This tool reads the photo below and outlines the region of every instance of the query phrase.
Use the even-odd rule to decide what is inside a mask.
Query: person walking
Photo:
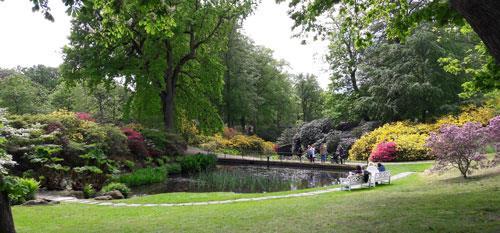
[[[320,148],[321,162],[321,163],[325,163],[327,159],[327,148],[325,144],[323,144],[325,143],[321,144]]]
[[[316,148],[312,145],[309,146],[310,162],[313,163],[315,162],[316,152]]]
[[[340,164],[344,164],[345,149],[343,147],[341,143],[337,148],[337,154],[340,161]]]

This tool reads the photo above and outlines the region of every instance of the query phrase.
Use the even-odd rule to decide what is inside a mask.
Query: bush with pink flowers
[[[484,155],[486,146],[492,144],[498,144],[500,121],[500,117],[498,116],[490,120],[490,122],[485,128],[481,123],[473,122],[466,123],[462,126],[450,125],[443,125],[438,132],[433,132],[427,140],[426,146],[430,148],[430,153],[436,156],[436,163],[433,170],[442,171],[447,170],[454,167],[458,169],[465,179],[473,170],[485,166],[488,158]],[[498,160],[498,152],[496,156],[494,161]]]
[[[396,157],[397,147],[396,143],[391,141],[392,142],[385,142],[379,143],[376,147],[372,152],[369,158],[370,161],[377,162],[386,162],[394,160]]]

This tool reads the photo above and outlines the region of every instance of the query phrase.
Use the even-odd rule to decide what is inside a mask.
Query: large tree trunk
[[[485,44],[491,54],[499,65],[500,63],[500,0],[451,0],[451,6],[461,14],[472,27],[473,29],[479,36]]]
[[[17,232],[15,230],[14,223],[11,210],[9,203],[8,194],[3,192],[0,192],[0,233],[13,233]]]
[[[162,106],[163,116],[165,131],[168,132],[173,132],[175,131],[174,118],[174,96],[175,98],[173,91],[162,91],[160,95],[161,99]]]
[[[356,74],[356,70],[358,69],[354,69],[350,72],[350,76],[352,87],[355,92],[359,92],[359,89],[357,83]]]

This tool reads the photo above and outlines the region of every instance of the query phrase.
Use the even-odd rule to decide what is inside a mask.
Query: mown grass
[[[64,204],[52,206],[28,207],[13,207],[15,221],[19,232],[203,232],[500,232],[500,168],[479,172],[468,180],[464,180],[456,173],[443,176],[416,174],[389,185],[349,192],[334,192],[315,196],[204,206],[164,207],[114,207],[74,204]]]

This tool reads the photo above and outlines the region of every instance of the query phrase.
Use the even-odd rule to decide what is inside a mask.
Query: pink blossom
[[[396,143],[391,141],[392,142],[383,142],[378,144],[375,150],[373,150],[370,156],[369,160],[375,162],[386,162],[394,160],[396,156],[397,147]]]

